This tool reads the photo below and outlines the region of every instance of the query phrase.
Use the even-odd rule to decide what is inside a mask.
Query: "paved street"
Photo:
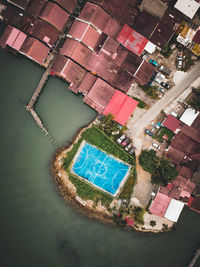
[[[127,133],[133,140],[134,144],[136,148],[136,157],[137,179],[137,183],[134,188],[134,191],[131,198],[131,204],[139,205],[140,206],[145,207],[148,203],[151,197],[151,191],[156,191],[157,186],[151,184],[151,177],[150,173],[144,171],[138,162],[138,157],[141,152],[142,148],[145,144],[145,139],[144,130],[156,116],[180,95],[200,76],[200,63],[193,67],[191,71],[186,74],[183,79],[178,82],[177,85],[170,89],[168,93],[159,100],[148,110],[136,120],[134,117],[129,120],[129,129]]]
[[[160,112],[163,109],[167,106],[175,99],[200,76],[200,62],[193,67],[191,71],[186,74],[185,78],[181,81],[175,86],[168,91],[168,93],[159,100],[142,116],[135,122],[135,120],[132,124],[132,122],[130,118],[129,125],[129,136],[133,138],[136,137],[140,136],[140,135],[144,130],[144,129]]]

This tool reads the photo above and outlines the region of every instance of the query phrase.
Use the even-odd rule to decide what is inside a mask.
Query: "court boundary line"
[[[80,145],[72,161],[72,165],[70,169],[71,173],[81,180],[87,183],[94,188],[104,192],[104,193],[116,198],[122,189],[130,174],[131,169],[134,167],[120,159],[99,148],[94,145],[91,144],[85,140],[83,140]],[[105,153],[107,159],[107,156],[109,156],[115,160],[122,163],[127,166],[128,166],[128,169],[125,175],[121,181],[120,182],[118,188],[115,192],[114,194],[110,192],[106,191],[106,190],[90,181],[83,177],[79,175],[74,172],[73,167],[85,144],[88,144],[93,147]],[[112,186],[112,183],[113,179],[112,179],[111,184]],[[121,170],[123,170],[122,168]]]

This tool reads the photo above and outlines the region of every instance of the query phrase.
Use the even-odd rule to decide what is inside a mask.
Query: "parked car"
[[[161,82],[161,84],[160,82],[161,86],[166,87],[164,88],[168,89],[170,88],[169,84],[165,82]]]
[[[157,67],[158,65],[158,64],[155,60],[151,59],[150,58],[149,63],[150,63],[154,66]]]
[[[152,132],[147,129],[143,130],[146,131],[144,132],[150,136],[154,135],[153,134]]]
[[[134,153],[136,148],[134,146],[127,152],[131,155]]]
[[[117,143],[120,144],[121,144],[121,142],[127,137],[125,136],[127,135],[123,134],[117,139]]]
[[[131,142],[131,139],[128,137],[127,137],[122,141],[121,146],[125,147],[126,146]]]
[[[133,147],[133,145],[134,144],[130,143],[125,147],[126,152],[127,151]]]
[[[160,147],[157,143],[153,142],[152,145],[154,147],[157,149],[161,148]]]
[[[114,131],[110,134],[114,135],[118,135],[119,133],[119,131]]]
[[[160,129],[160,126],[156,123],[153,121],[152,120],[151,125],[158,129]]]
[[[183,59],[179,58],[177,61],[177,68],[181,69],[183,65]]]
[[[170,75],[171,74],[171,70],[170,70],[166,67],[164,65],[160,65],[162,66],[159,66],[158,70],[165,74],[166,75]]]
[[[167,93],[166,92],[166,90],[164,88],[160,87],[157,89],[163,94]]]
[[[157,77],[162,80],[165,79],[165,75],[161,73],[157,73]]]

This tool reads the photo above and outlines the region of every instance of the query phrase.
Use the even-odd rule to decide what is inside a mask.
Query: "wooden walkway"
[[[55,146],[55,142],[54,140],[45,127],[43,123],[36,112],[35,111],[34,109],[31,109],[29,110],[30,112],[37,124],[42,130],[45,134],[45,136],[47,136],[48,141],[54,144]]]
[[[30,111],[31,111],[31,110],[33,107],[35,103],[37,98],[41,92],[50,74],[49,71],[49,69],[47,69],[44,73],[35,91],[34,92],[34,93],[30,100],[28,105],[26,107],[27,110]]]
[[[200,256],[200,243],[197,248],[196,248],[194,253],[191,257],[189,263],[185,266],[187,267],[191,267],[195,266],[195,264]]]

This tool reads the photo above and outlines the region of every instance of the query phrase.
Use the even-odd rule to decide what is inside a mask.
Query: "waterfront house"
[[[51,2],[47,2],[47,4],[44,9],[40,17],[48,22],[54,26],[60,31],[62,30],[67,20],[68,20],[69,14],[59,6],[55,3]]]

